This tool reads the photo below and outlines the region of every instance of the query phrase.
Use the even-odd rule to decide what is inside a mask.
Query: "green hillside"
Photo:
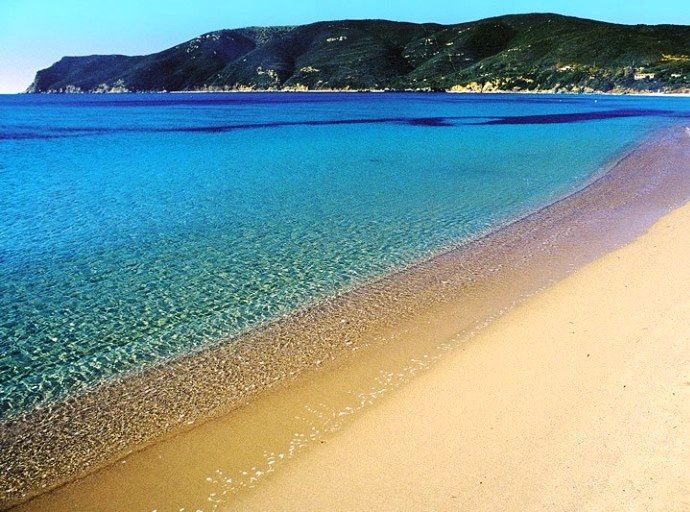
[[[537,90],[585,92],[690,91],[690,27],[670,25],[620,25],[551,14],[527,14],[506,16],[453,25],[419,24],[374,20],[322,22],[294,27],[247,28],[209,33],[156,54],[132,57],[116,55],[64,58],[49,68],[38,72],[28,92],[96,92],[214,90],[308,90],[347,89],[529,91]]]

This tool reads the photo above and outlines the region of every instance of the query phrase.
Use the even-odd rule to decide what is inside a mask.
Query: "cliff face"
[[[417,24],[375,20],[323,22],[294,27],[251,28],[211,32],[156,54],[132,57],[119,55],[66,57],[38,74],[27,92],[114,92],[137,91],[390,89],[449,90],[657,91],[690,91],[690,26],[619,25],[550,14],[531,14],[500,17],[455,25]]]

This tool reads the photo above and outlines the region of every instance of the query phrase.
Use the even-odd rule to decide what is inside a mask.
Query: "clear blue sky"
[[[354,18],[380,18],[421,22],[453,23],[508,13],[553,12],[622,23],[663,23],[690,24],[690,2],[683,0],[523,0],[508,1],[488,0],[176,0],[0,0],[0,92],[14,92],[24,90],[31,81],[36,70],[47,67],[63,56],[106,53],[142,54],[158,51],[208,31],[254,25],[302,24],[319,20]]]

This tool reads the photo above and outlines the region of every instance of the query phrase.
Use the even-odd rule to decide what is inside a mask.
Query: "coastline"
[[[32,486],[2,497],[8,503],[17,502],[85,473],[84,468],[96,469],[151,441],[159,432],[176,433],[210,417],[219,416],[243,403],[260,388],[273,387],[308,368],[329,366],[322,376],[334,370],[363,366],[379,375],[384,352],[392,367],[429,355],[440,339],[436,335],[419,344],[420,325],[435,325],[451,316],[454,320],[445,324],[446,333],[466,335],[524,298],[614,248],[635,238],[664,213],[690,199],[690,184],[681,169],[674,169],[671,160],[687,163],[688,139],[683,127],[645,144],[621,159],[613,169],[581,191],[487,237],[355,291],[253,334],[247,343],[226,344],[100,389],[95,393],[37,411],[5,428],[0,439],[13,482],[30,482]],[[238,359],[245,369],[262,369],[249,375],[237,373]],[[95,474],[53,494],[61,494],[99,475]],[[161,446],[192,434],[196,429],[165,442]],[[190,398],[189,403],[180,404],[179,395]],[[147,450],[133,456],[146,460]],[[365,357],[371,361],[370,367],[360,364]],[[23,440],[23,447],[12,441]]]
[[[599,91],[565,91],[543,90],[488,90],[484,91],[462,90],[436,90],[414,89],[407,90],[371,89],[299,89],[286,88],[282,89],[244,89],[214,90],[144,91],[114,91],[96,92],[56,91],[34,92],[23,91],[15,93],[4,93],[9,94],[47,95],[56,94],[78,95],[83,94],[212,94],[282,93],[326,94],[331,93],[352,93],[431,94],[466,94],[475,95],[480,94],[495,95],[499,94],[514,95],[546,95],[605,96],[679,97],[690,97],[690,90],[672,91],[667,92],[661,91],[643,91],[631,90],[611,92]]]
[[[602,257],[515,308],[414,381],[346,429],[297,460],[287,470],[268,477],[264,483],[241,497],[241,510],[459,510],[646,510],[681,511],[690,509],[690,475],[687,470],[690,459],[690,330],[686,322],[690,311],[690,267],[681,264],[690,246],[690,203],[663,217],[634,242]],[[307,485],[307,492],[296,494],[291,490]]]

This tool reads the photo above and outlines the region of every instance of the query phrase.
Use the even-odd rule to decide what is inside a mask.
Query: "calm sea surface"
[[[0,96],[0,419],[95,383],[189,351],[404,266],[543,206],[581,186],[612,158],[654,129],[690,116],[689,99],[663,98],[525,95],[378,94],[277,94]]]

